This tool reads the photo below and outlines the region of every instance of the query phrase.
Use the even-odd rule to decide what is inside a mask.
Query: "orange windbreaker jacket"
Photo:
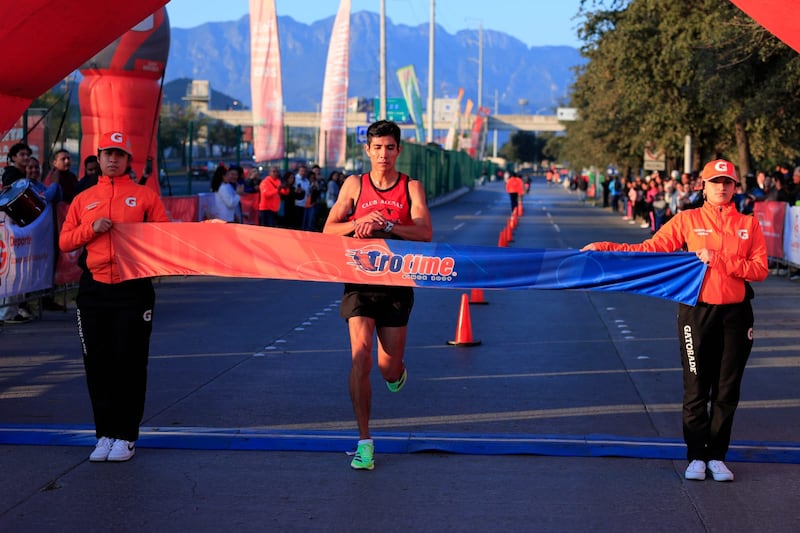
[[[281,179],[268,176],[259,183],[259,202],[258,209],[266,211],[278,211],[280,207],[280,203],[281,199],[279,195],[279,191],[281,184]]]
[[[517,193],[520,195],[524,195],[524,183],[522,179],[518,177],[510,177],[507,181],[505,186],[508,193]]]
[[[149,188],[135,183],[127,175],[112,179],[107,176],[101,176],[97,184],[76,196],[70,206],[59,237],[60,250],[67,252],[85,246],[87,254],[86,263],[95,281],[108,284],[120,282],[119,274],[113,270],[114,249],[109,232],[98,234],[94,232],[92,225],[97,219],[105,217],[111,219],[112,223],[147,222],[170,222],[158,193]]]
[[[706,204],[699,208],[682,211],[670,220],[649,239],[639,244],[625,244],[605,242],[595,244],[598,250],[606,251],[673,252],[685,248],[691,252],[705,248],[714,251],[713,258],[705,274],[698,301],[710,304],[726,304],[742,302],[745,298],[745,281],[762,281],[768,276],[768,259],[765,241],[757,217],[743,215],[737,211],[733,202],[723,207]]]

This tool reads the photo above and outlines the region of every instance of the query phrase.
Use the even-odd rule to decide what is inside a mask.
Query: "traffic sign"
[[[404,124],[406,125],[414,123],[409,112],[408,107],[404,98],[387,98],[386,114],[387,112],[386,120],[394,121],[398,124]],[[380,110],[380,99],[373,99],[373,109],[372,113],[368,113],[368,120],[372,122],[377,120]]]
[[[356,127],[356,144],[367,144],[367,132],[368,126],[361,125]]]

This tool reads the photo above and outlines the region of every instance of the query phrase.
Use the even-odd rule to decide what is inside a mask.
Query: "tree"
[[[208,140],[210,145],[217,145],[221,147],[223,154],[227,155],[231,153],[241,141],[240,129],[222,120],[218,120],[208,125]]]
[[[567,136],[564,143],[564,156],[580,166],[616,161],[624,167],[640,168],[645,145],[661,147],[677,161],[682,153],[684,135],[691,135],[695,149],[695,170],[706,159],[723,156],[737,162],[743,175],[749,170],[754,155],[762,165],[771,157],[788,158],[799,151],[800,137],[795,118],[799,110],[800,64],[797,54],[764,30],[731,3],[714,0],[679,2],[661,0],[601,1],[593,2],[594,11],[587,11],[580,32],[586,43],[581,52],[589,61],[577,71],[571,105],[577,109],[582,120],[566,124]]]
[[[159,127],[159,145],[163,155],[170,148],[181,154],[181,165],[186,166],[186,150],[188,145],[189,139],[190,122],[196,122],[193,128],[193,136],[192,143],[198,139],[198,127],[202,122],[191,108],[175,104],[165,104],[162,108],[161,117]]]
[[[544,141],[537,138],[535,132],[517,131],[511,135],[509,141],[500,148],[498,155],[510,161],[514,161],[518,163],[530,163],[538,161],[541,157],[542,151],[544,147]]]
[[[42,156],[45,171],[48,167],[50,158],[49,148],[64,142],[67,138],[76,139],[80,137],[80,108],[72,102],[72,94],[77,85],[71,82],[65,82],[58,85],[40,96],[31,103],[30,108],[45,108],[45,152]]]

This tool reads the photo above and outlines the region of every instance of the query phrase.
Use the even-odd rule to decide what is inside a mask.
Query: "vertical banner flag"
[[[456,142],[456,137],[461,115],[461,101],[464,95],[464,89],[459,87],[458,97],[456,103],[456,112],[447,133],[445,144],[445,150],[453,150],[457,149]]]
[[[351,4],[350,0],[342,0],[335,20],[329,45],[323,88],[320,125],[320,159],[319,163],[323,168],[330,167],[344,167],[346,160],[346,124],[349,64],[350,14]]]
[[[423,120],[423,111],[421,98],[417,79],[413,64],[400,68],[396,71],[398,78],[406,103],[415,125],[416,138],[417,142],[424,142],[425,138],[425,134]]]
[[[475,121],[474,121],[469,140],[469,144],[467,150],[469,155],[474,158],[478,155],[478,151],[482,137],[483,127],[485,119],[489,114],[489,109],[481,106],[478,110]]]
[[[251,72],[251,85],[253,124],[253,144],[256,161],[265,161],[283,158],[285,150],[282,84],[281,61],[275,0],[250,0]]]

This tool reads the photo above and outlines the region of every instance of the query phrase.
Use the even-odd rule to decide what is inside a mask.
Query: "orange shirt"
[[[714,206],[707,203],[699,208],[681,211],[671,219],[649,239],[639,244],[625,244],[605,242],[595,243],[598,251],[671,252],[683,249],[684,245],[690,253],[704,248],[715,252],[705,275],[699,296],[699,301],[710,304],[726,304],[742,302],[745,298],[745,281],[762,281],[768,276],[768,259],[765,241],[757,217],[739,214],[733,203],[723,206]]]
[[[352,214],[348,220],[354,220],[369,212],[380,211],[387,220],[399,225],[414,225],[411,215],[411,200],[408,188],[408,183],[411,178],[403,173],[399,173],[397,181],[390,188],[382,190],[375,187],[368,172],[361,176],[361,189]]]
[[[281,185],[281,179],[272,176],[268,176],[259,183],[259,202],[258,209],[264,211],[272,211],[277,212],[280,207],[280,202],[279,189]]]
[[[507,180],[506,185],[506,191],[509,193],[516,193],[521,195],[524,194],[524,184],[521,178],[513,176]]]
[[[59,237],[60,250],[67,252],[85,246],[87,254],[86,263],[95,281],[108,284],[121,282],[119,274],[113,270],[114,249],[110,236],[110,231],[101,234],[95,233],[92,225],[99,218],[109,218],[114,223],[143,222],[170,222],[158,193],[151,188],[134,183],[128,175],[112,179],[107,176],[101,176],[98,180],[98,184],[77,195],[70,206]]]

